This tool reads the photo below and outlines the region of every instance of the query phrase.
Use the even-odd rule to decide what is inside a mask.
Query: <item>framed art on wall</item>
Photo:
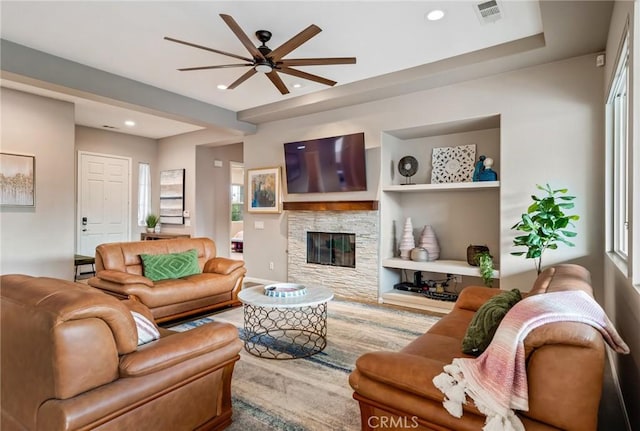
[[[0,206],[7,207],[35,207],[35,156],[6,153],[0,153],[0,179],[1,183]]]
[[[184,190],[185,169],[175,169],[171,170],[162,171],[160,177],[160,223],[167,224],[184,224],[184,220],[183,216],[184,210]]]
[[[271,168],[251,169],[247,170],[247,179],[248,191],[247,195],[248,205],[248,211],[255,213],[278,213],[281,211],[280,202],[281,185],[280,172],[280,166]]]
[[[442,183],[472,182],[473,177],[476,149],[475,144],[461,146],[433,148],[432,157],[432,171],[431,184]]]

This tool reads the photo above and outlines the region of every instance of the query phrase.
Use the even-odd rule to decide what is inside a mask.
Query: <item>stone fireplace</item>
[[[307,234],[307,249],[306,258],[306,263],[354,268],[356,267],[355,254],[355,234],[351,233],[315,232],[308,231]]]
[[[288,281],[303,284],[320,284],[332,288],[336,296],[347,299],[369,302],[377,302],[378,290],[378,265],[379,213],[373,210],[359,211],[288,211]],[[349,260],[353,257],[353,265],[335,265]],[[312,243],[316,248],[309,246],[309,237]],[[308,251],[316,255],[309,256]]]

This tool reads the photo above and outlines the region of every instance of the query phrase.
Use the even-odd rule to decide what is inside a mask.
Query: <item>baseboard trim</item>
[[[244,277],[244,281],[246,282],[250,282],[260,284],[266,285],[271,284],[278,283],[278,281],[272,280],[263,279],[251,277]]]
[[[615,354],[609,349],[607,349],[607,358],[611,371],[612,377],[618,400],[622,410],[626,431],[632,431],[629,417],[627,411],[626,406],[619,382],[617,370],[613,355]]]

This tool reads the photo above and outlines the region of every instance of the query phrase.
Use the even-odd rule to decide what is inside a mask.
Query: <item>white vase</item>
[[[413,234],[413,229],[412,222],[410,217],[408,217],[405,222],[402,236],[399,248],[400,252],[400,257],[403,259],[409,260],[411,251],[415,246],[415,240]]]
[[[434,261],[439,259],[440,249],[437,238],[433,229],[431,225],[426,225],[423,230],[420,238],[419,247],[425,248],[428,253],[428,261]]]

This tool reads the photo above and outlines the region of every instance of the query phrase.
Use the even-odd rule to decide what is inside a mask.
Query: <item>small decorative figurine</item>
[[[415,240],[413,233],[413,229],[412,222],[410,217],[408,217],[405,222],[403,233],[401,240],[399,248],[400,252],[400,256],[402,259],[409,260],[411,250],[416,247]]]
[[[479,181],[497,181],[497,173],[491,169],[494,162],[492,158],[486,157],[483,163],[483,168],[479,174]]]
[[[473,182],[484,181],[497,181],[497,174],[492,168],[494,162],[492,158],[481,155],[475,165],[473,176]]]

